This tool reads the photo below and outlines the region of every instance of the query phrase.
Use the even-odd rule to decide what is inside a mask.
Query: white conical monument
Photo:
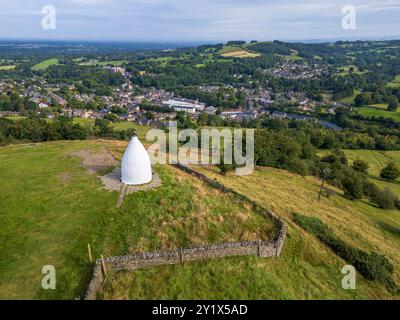
[[[152,178],[152,172],[151,161],[149,156],[144,146],[139,140],[135,134],[134,134],[123,156],[121,166],[121,183],[128,185],[140,185],[145,184],[151,182]]]

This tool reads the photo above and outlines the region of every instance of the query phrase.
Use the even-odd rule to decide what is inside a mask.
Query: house
[[[39,102],[39,107],[40,109],[44,108],[48,108],[50,106],[48,104],[41,102],[40,104]]]

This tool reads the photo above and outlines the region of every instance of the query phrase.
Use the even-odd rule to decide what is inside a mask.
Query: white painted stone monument
[[[146,184],[152,181],[152,172],[151,161],[149,156],[144,146],[139,140],[135,134],[130,141],[126,150],[123,156],[121,166],[121,183],[128,185],[139,185]]]

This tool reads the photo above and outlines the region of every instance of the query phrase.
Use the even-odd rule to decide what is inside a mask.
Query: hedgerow
[[[368,253],[353,247],[337,237],[329,226],[317,218],[304,216],[297,213],[294,214],[294,222],[308,232],[312,234],[336,253],[340,257],[355,267],[367,280],[382,282],[390,292],[400,294],[400,290],[392,278],[394,267],[386,257],[375,252]]]

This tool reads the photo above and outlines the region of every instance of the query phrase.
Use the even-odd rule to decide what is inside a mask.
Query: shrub
[[[387,188],[384,189],[384,190],[378,189],[370,195],[370,200],[374,203],[378,205],[381,209],[394,209],[395,207],[396,202],[397,198],[396,195]]]
[[[366,181],[364,184],[364,195],[369,198],[371,199],[371,198],[374,194],[379,192],[380,191],[379,187],[375,184],[369,181]]]
[[[354,161],[352,167],[354,170],[359,172],[363,174],[367,174],[368,172],[369,165],[365,161],[357,159],[357,160]]]
[[[397,198],[395,202],[395,207],[400,210],[400,198]]]
[[[398,294],[400,291],[393,279],[392,276],[394,269],[393,265],[384,256],[374,252],[368,253],[353,247],[337,237],[333,232],[332,229],[319,219],[317,218],[304,216],[296,213],[295,212],[293,221],[306,231],[312,234],[334,251],[339,256],[355,267],[366,279],[379,281],[385,284],[387,289]]]
[[[391,181],[395,181],[400,175],[400,169],[393,163],[395,162],[391,162],[384,168],[383,168],[380,174],[380,177],[383,179]]]
[[[363,195],[364,187],[364,181],[360,175],[356,173],[349,173],[351,174],[345,176],[342,180],[342,185],[344,192],[344,194],[348,199],[353,200],[361,199]]]
[[[297,159],[287,159],[289,160],[285,161],[284,168],[289,171],[293,173],[300,174],[298,175],[306,176],[309,172],[307,163],[303,160]]]

